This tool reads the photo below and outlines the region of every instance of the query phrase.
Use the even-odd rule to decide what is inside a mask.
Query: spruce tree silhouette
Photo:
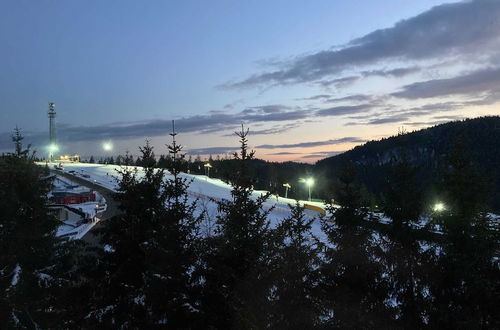
[[[266,262],[265,258],[269,223],[267,218],[269,211],[263,211],[263,203],[268,199],[268,194],[252,199],[252,187],[253,181],[249,174],[249,161],[254,157],[254,151],[248,151],[248,142],[247,137],[249,130],[245,130],[242,124],[241,131],[235,133],[240,139],[240,152],[235,154],[234,158],[239,162],[238,171],[233,175],[231,183],[232,187],[231,193],[232,199],[218,202],[219,214],[217,218],[217,227],[216,234],[207,241],[205,258],[203,303],[202,307],[207,327],[222,329],[237,328],[241,329],[260,328],[265,327],[267,323],[267,310]]]

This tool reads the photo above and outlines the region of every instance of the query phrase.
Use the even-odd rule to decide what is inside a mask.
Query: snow
[[[202,228],[207,234],[213,230],[214,220],[218,212],[216,201],[231,200],[231,186],[219,179],[214,178],[210,178],[204,175],[198,175],[181,173],[180,177],[188,180],[189,184],[188,193],[190,201],[198,200],[198,212],[205,211],[208,217],[202,225]],[[64,172],[68,173],[111,190],[117,191],[120,174],[120,170],[128,169],[137,171],[137,176],[140,178],[143,174],[142,168],[134,166],[125,166],[98,164],[78,163],[65,163],[63,169]],[[289,205],[295,205],[296,200],[275,195],[271,195],[263,205],[264,210],[270,210],[269,218],[273,227],[282,220],[290,215]],[[314,235],[322,241],[325,241],[325,235],[321,228],[321,224],[318,213],[314,211],[306,209],[304,214],[308,217],[316,219],[312,225],[312,231]],[[388,224],[392,221],[381,213],[370,213],[367,220],[376,221]],[[418,223],[411,223],[410,225],[415,228],[423,228],[429,224],[430,217],[421,217]],[[326,205],[320,202],[298,201],[301,206],[307,204],[319,207],[325,209]],[[267,191],[259,190],[252,191],[252,198],[256,199],[261,196],[268,193]],[[496,222],[500,221],[500,215],[489,214]],[[167,170],[165,173],[166,179],[172,179],[173,177]],[[434,233],[441,233],[440,228],[435,228]]]
[[[16,286],[20,278],[20,275],[22,270],[19,264],[17,264],[13,271],[14,274],[13,275],[11,281],[11,286]]]
[[[133,301],[134,303],[139,305],[143,305],[144,307],[145,296],[143,295],[135,297],[134,296]]]
[[[72,226],[65,224],[59,226],[56,233],[56,237],[67,237],[70,239],[80,239],[96,225],[100,220],[99,218],[94,218],[96,219],[88,222],[89,223],[84,223],[78,226]]]
[[[180,177],[186,179],[189,183],[188,194],[191,202],[198,199],[198,207],[206,211],[210,218],[214,219],[217,214],[217,201],[227,200],[231,200],[231,186],[219,179],[214,178],[210,178],[204,175],[197,175],[181,173]],[[64,172],[68,173],[111,190],[117,191],[118,185],[119,171],[125,169],[136,170],[139,178],[143,175],[142,167],[99,164],[77,163],[65,163],[63,169]],[[291,215],[288,205],[295,205],[296,200],[275,195],[271,195],[263,205],[264,210],[270,210],[269,217],[272,226],[276,225],[279,221]],[[317,237],[321,238],[325,235],[321,230],[321,225],[319,220],[313,223],[313,232]],[[325,204],[319,202],[299,201],[300,205],[307,204],[325,208]],[[252,191],[252,198],[256,199],[259,197],[268,193],[267,191],[259,190]],[[307,217],[317,218],[319,214],[311,210],[304,210]],[[165,175],[166,179],[171,179],[174,177],[166,170]]]
[[[37,272],[36,273],[37,277],[38,276],[39,281],[39,285],[43,287],[48,287],[49,282],[53,280],[53,278],[51,275],[43,273]]]
[[[81,239],[87,232],[91,230],[96,223],[100,221],[98,214],[105,211],[107,208],[106,200],[102,195],[95,191],[94,192],[96,196],[96,201],[77,204],[70,204],[69,207],[73,208],[85,213],[87,222],[67,220],[57,228],[56,237],[67,237],[70,239]],[[77,193],[82,192],[88,192],[93,191],[86,187],[82,186],[71,180],[60,175],[57,174],[53,182],[53,189],[49,194],[49,198],[53,191],[69,191]]]
[[[19,325],[20,323],[20,321],[18,317],[16,316],[14,312],[11,313],[12,319],[14,322],[14,324]]]
[[[95,311],[93,311],[89,313],[85,316],[85,319],[89,319],[91,317],[95,317],[95,316],[99,319],[97,320],[101,320],[102,316],[116,308],[116,305],[109,305],[107,306],[99,309]]]
[[[103,246],[104,251],[110,253],[116,252],[115,251],[115,249],[110,245],[107,244]]]
[[[91,182],[112,190],[116,191],[118,187],[119,170],[124,169],[136,170],[139,177],[142,175],[142,168],[133,166],[125,166],[98,164],[76,163],[68,163],[64,165],[63,171],[74,175]],[[231,186],[219,179],[211,178],[204,175],[197,175],[182,173],[179,175],[191,182],[188,191],[192,196],[205,198],[210,197],[216,200],[231,199]],[[288,198],[280,197],[272,195],[266,203],[269,206],[275,205],[287,209],[288,204],[295,204],[296,200]],[[325,208],[324,203],[316,202],[300,201],[301,205],[305,203]],[[256,198],[269,192],[261,190],[254,190],[252,196]],[[166,179],[172,179],[172,176],[166,170]]]

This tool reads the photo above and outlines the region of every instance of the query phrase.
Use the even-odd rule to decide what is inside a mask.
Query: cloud
[[[242,116],[240,121],[264,122],[283,121],[295,120],[304,119],[311,115],[313,113],[309,110],[305,109],[300,109],[302,110],[288,111],[284,112],[266,113],[249,114]]]
[[[348,119],[355,119],[360,121],[347,122],[344,126],[365,125],[376,125],[408,121],[413,117],[432,115],[436,119],[441,119],[456,120],[464,117],[460,115],[443,115],[437,116],[435,115],[457,110],[476,105],[488,105],[496,103],[500,101],[500,85],[497,91],[493,90],[488,92],[483,92],[479,97],[470,99],[463,101],[453,101],[430,103],[419,106],[402,109],[387,104],[384,111],[380,111],[369,113],[365,115],[351,116]],[[414,125],[407,123],[404,125],[416,126],[431,125],[436,125],[445,121],[430,121],[426,122],[420,121]],[[473,95],[480,92],[475,91],[475,87],[473,86],[471,93]],[[497,88],[493,82],[491,88]]]
[[[248,108],[238,113],[233,114],[217,112],[211,112],[205,115],[198,115],[186,117],[175,120],[176,131],[182,133],[194,133],[207,134],[220,133],[235,130],[243,122],[252,123],[256,126],[260,123],[280,123],[268,128],[257,130],[251,130],[251,134],[260,135],[281,133],[299,126],[302,119],[304,122],[315,118],[329,116],[340,116],[369,110],[373,106],[366,104],[353,106],[341,106],[322,109],[292,108],[280,105],[273,105]],[[67,143],[86,141],[100,141],[110,139],[125,139],[164,136],[171,132],[172,120],[167,120],[157,119],[153,120],[144,120],[132,122],[122,122],[91,126],[72,126],[59,124],[57,128],[58,140]],[[40,147],[47,142],[47,133],[27,132],[25,141]],[[4,136],[0,142],[0,148],[4,150],[11,147],[10,133],[3,133]]]
[[[303,159],[320,158],[325,158],[335,156],[345,152],[346,151],[321,151],[323,152],[319,152],[312,154],[306,155],[302,157]]]
[[[249,133],[253,136],[256,135],[272,135],[282,133],[294,128],[298,127],[300,124],[299,122],[292,122],[294,123],[289,123],[282,125],[275,125],[270,128],[260,130],[250,129]],[[229,134],[225,134],[222,136],[235,136],[234,132]]]
[[[331,95],[325,94],[318,94],[320,95],[315,95],[310,97],[297,99],[298,100],[307,100],[312,101],[321,99],[325,99],[330,98]]]
[[[375,119],[371,120],[366,124],[375,125],[391,123],[399,122],[404,121],[409,119],[410,118],[406,115],[395,115],[397,116],[385,117],[387,118]]]
[[[212,111],[204,115],[197,115],[175,119],[176,132],[185,133],[197,133],[206,134],[219,133],[236,129],[242,122],[261,123],[277,123],[289,121],[295,121],[291,123],[276,125],[269,129],[255,130],[251,134],[276,134],[294,128],[299,124],[301,119],[306,119],[315,116],[315,111],[310,109],[292,108],[282,105],[268,105],[248,108],[238,113],[231,114],[222,112]],[[121,122],[91,126],[74,126],[58,124],[57,129],[58,140],[68,143],[83,141],[97,141],[109,139],[127,139],[149,137],[163,136],[171,132],[172,120],[155,119],[130,122]],[[39,146],[47,144],[47,132],[24,132],[26,142]],[[5,150],[11,147],[10,133],[0,133],[0,149]]]
[[[275,64],[276,70],[254,75],[239,82],[228,84],[233,87],[248,87],[264,84],[286,84],[316,81],[328,76],[340,74],[347,69],[384,62],[395,61],[416,61],[433,59],[437,57],[456,56],[463,58],[483,56],[488,49],[492,52],[498,52],[500,37],[500,0],[476,0],[452,3],[436,6],[414,17],[400,21],[390,28],[380,29],[354,40],[343,46],[317,52],[309,55],[297,57],[290,62],[282,62]],[[405,73],[401,72],[391,72],[395,75]]]
[[[405,122],[404,125],[406,126],[419,127],[423,126],[427,127],[434,126],[445,123],[449,122],[451,120],[437,120],[435,121],[429,121],[411,122]]]
[[[327,103],[331,103],[344,102],[346,101],[351,102],[351,101],[358,102],[365,102],[370,101],[374,98],[372,96],[364,94],[354,94],[356,95],[352,95],[339,98],[330,98],[324,101]]]
[[[410,66],[412,67],[397,68],[386,70],[376,70],[364,71],[360,73],[365,77],[373,76],[390,77],[402,77],[409,74],[416,73],[422,70],[422,68],[418,66]]]
[[[447,111],[457,110],[470,105],[470,102],[440,102],[436,103],[431,103],[416,107],[412,107],[407,109],[387,111],[382,113],[375,113],[362,116],[358,116],[348,117],[351,119],[359,119],[363,121],[350,122],[346,123],[345,126],[364,125],[376,125],[392,123],[403,122],[408,120],[412,117],[427,115]]]
[[[291,109],[291,107],[283,105],[266,105],[262,106],[250,107],[249,109],[256,111],[254,112],[259,112],[267,114],[272,113],[281,113],[287,110]]]
[[[361,112],[371,110],[374,106],[370,104],[360,104],[362,105],[340,106],[332,107],[319,110],[316,113],[317,116],[336,116],[347,115]]]
[[[318,84],[324,87],[334,86],[334,87],[338,89],[347,87],[353,84],[358,81],[361,77],[362,76],[349,76],[340,78],[328,80],[322,80],[318,82]]]
[[[393,96],[401,98],[410,99],[428,98],[452,95],[457,95],[461,94],[466,95],[473,95],[490,91],[500,91],[500,68],[482,69],[466,74],[446,79],[436,79],[422,82],[418,82],[404,86],[401,91],[392,94]]]
[[[275,153],[270,153],[265,155],[296,155],[301,154],[303,153],[289,152],[279,152]]]
[[[208,147],[210,148],[189,149],[186,151],[188,155],[209,155],[226,154],[235,152],[239,148],[237,147]]]
[[[293,144],[286,144],[272,145],[268,144],[256,146],[256,148],[267,149],[295,148],[304,148],[320,146],[328,145],[332,145],[346,143],[357,143],[366,142],[366,140],[360,138],[354,137],[345,137],[343,138],[326,140],[322,141],[309,142],[305,142]]]

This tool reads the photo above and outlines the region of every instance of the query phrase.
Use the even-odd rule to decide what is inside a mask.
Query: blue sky
[[[232,133],[242,121],[251,129],[250,141],[258,157],[273,160],[313,161],[369,140],[393,134],[403,125],[410,130],[460,118],[499,114],[500,86],[500,38],[500,1],[482,0],[464,2],[395,0],[360,1],[9,1],[0,1],[0,97],[2,101],[0,119],[0,149],[10,148],[9,134],[17,124],[42,155],[47,141],[47,103],[56,102],[59,143],[63,152],[75,152],[85,155],[103,155],[102,143],[109,140],[116,146],[112,153],[137,152],[137,146],[150,138],[158,154],[165,153],[170,120],[178,121],[180,141],[191,154],[228,152],[238,143]]]

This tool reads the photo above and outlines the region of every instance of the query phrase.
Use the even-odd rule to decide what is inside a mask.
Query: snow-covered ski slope
[[[231,186],[218,179],[210,178],[206,176],[181,173],[180,176],[190,181],[188,192],[190,199],[199,199],[199,206],[203,208],[210,216],[214,217],[217,212],[217,204],[213,201],[227,200],[231,200]],[[71,174],[106,188],[116,191],[118,186],[119,170],[126,168],[123,166],[98,164],[76,163],[64,163],[62,167],[64,172]],[[288,205],[297,203],[294,199],[286,199],[272,194],[264,204],[264,209],[271,210],[269,216],[271,223],[276,223],[291,214]],[[308,204],[323,208],[325,207],[324,203],[303,201],[299,201],[300,205]],[[252,196],[255,198],[267,193],[267,191],[254,190]],[[128,169],[137,170],[137,174],[140,178],[143,172],[141,167],[130,166]],[[316,217],[320,214],[310,210],[305,210],[307,216]],[[320,232],[320,221],[315,221],[314,227],[314,232]],[[171,178],[171,174],[166,171],[166,179]],[[53,163],[48,166],[53,167],[57,163]]]
[[[231,186],[218,179],[211,178],[201,175],[195,175],[183,173],[180,176],[190,181],[188,193],[191,200],[198,200],[199,211],[205,211],[209,219],[215,220],[217,213],[217,205],[215,201],[219,201],[223,199],[231,200]],[[82,163],[63,163],[63,171],[94,183],[106,188],[116,191],[118,186],[119,170],[126,167],[115,165],[92,164]],[[292,199],[286,199],[272,194],[264,204],[264,210],[270,210],[269,217],[272,227],[286,217],[290,216],[289,204],[293,205],[297,202]],[[322,240],[325,238],[319,219],[313,222],[312,230],[315,235]],[[388,223],[391,221],[382,214],[372,214],[372,219],[382,223]],[[421,216],[420,223],[414,224],[414,227],[421,228],[425,226],[431,218]],[[322,203],[305,201],[298,201],[302,205],[307,204],[317,206],[323,208],[326,206]],[[314,218],[318,218],[319,214],[310,210],[305,210],[306,215]],[[500,219],[500,215],[489,214],[497,226]],[[136,169],[139,177],[143,174],[141,167],[130,166],[129,169]],[[256,191],[253,191],[254,198],[266,193],[266,191]],[[166,179],[172,176],[166,171]],[[53,163],[48,166],[53,167],[57,163]],[[434,230],[435,233],[442,233],[438,230]]]

